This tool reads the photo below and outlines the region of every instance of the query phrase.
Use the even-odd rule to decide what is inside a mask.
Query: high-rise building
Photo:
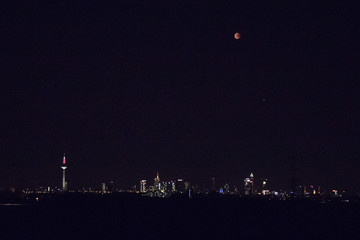
[[[106,183],[102,183],[101,186],[101,191],[102,193],[106,193],[107,192],[107,188]]]
[[[159,191],[160,189],[160,183],[159,172],[157,172],[157,175],[155,179],[154,180],[154,191]]]
[[[171,183],[171,192],[175,192],[176,190],[176,185],[174,181],[169,182]]]
[[[334,190],[331,191],[330,196],[333,197],[338,197],[342,196],[338,193],[339,191],[334,189]]]
[[[174,193],[176,188],[175,186],[175,182],[173,181],[166,181],[168,182],[164,182],[163,185],[164,191],[166,196],[170,196]]]
[[[67,168],[66,163],[66,159],[65,154],[64,152],[63,158],[62,165],[61,167],[63,171],[61,172],[63,172],[62,177],[62,190],[63,192],[67,191],[67,185],[65,172]]]
[[[251,192],[251,194],[254,195],[255,193],[255,188],[254,175],[252,172],[250,175]]]
[[[140,191],[141,193],[145,193],[146,191],[146,180],[141,180],[140,183]]]
[[[255,193],[254,175],[252,172],[250,175],[250,178],[246,178],[244,181],[245,189],[245,195],[254,195]]]
[[[226,183],[223,188],[223,190],[225,194],[229,194],[230,192],[230,188],[229,184]]]
[[[244,187],[245,191],[244,194],[246,195],[250,195],[251,193],[251,189],[250,178],[246,178],[244,181]]]

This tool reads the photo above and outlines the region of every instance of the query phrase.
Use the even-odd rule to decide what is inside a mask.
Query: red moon
[[[234,34],[234,38],[236,39],[240,39],[241,36],[239,32],[238,32]]]

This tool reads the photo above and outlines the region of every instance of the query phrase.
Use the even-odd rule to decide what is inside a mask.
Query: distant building
[[[173,194],[176,190],[176,185],[174,181],[169,182],[171,183],[171,192],[173,192]]]
[[[148,190],[148,194],[150,191],[150,195],[153,196],[153,194],[155,190],[154,191],[154,186],[149,186]]]
[[[246,178],[244,181],[244,191],[245,189],[244,194],[246,195],[250,195],[251,193],[251,189],[250,178]]]
[[[245,196],[246,195],[254,195],[255,193],[254,175],[252,172],[250,175],[250,178],[246,178],[244,181]]]
[[[140,183],[140,191],[141,193],[145,193],[146,191],[146,180],[141,180]]]
[[[101,191],[102,193],[106,193],[107,189],[106,183],[102,183],[101,186]]]
[[[155,179],[154,180],[154,191],[160,191],[160,181],[159,172],[157,172],[157,175]]]
[[[252,172],[250,175],[251,192],[251,194],[254,195],[255,193],[255,188],[254,175]]]
[[[335,190],[335,189],[331,191],[330,196],[333,197],[339,197],[340,196],[338,192],[338,190]]]
[[[230,188],[229,184],[226,183],[223,188],[224,192],[224,194],[229,194],[230,192]]]
[[[185,193],[186,191],[185,187],[185,183],[183,179],[177,179],[175,182],[175,189],[177,193]]]
[[[153,196],[155,196],[160,197],[161,185],[159,174],[159,172],[157,172],[156,178],[154,178],[153,194]]]
[[[169,181],[165,183],[167,184],[166,185],[165,189],[166,193],[170,196],[171,194],[175,192],[176,188],[175,181]]]

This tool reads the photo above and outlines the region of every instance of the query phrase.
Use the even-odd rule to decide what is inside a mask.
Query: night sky
[[[159,169],[161,179],[185,178],[204,187],[208,178],[215,177],[219,185],[228,182],[238,185],[253,171],[256,177],[267,177],[272,187],[289,189],[293,171],[300,184],[311,184],[360,191],[359,104],[359,45],[360,39],[357,12],[340,1],[336,5],[295,3],[289,4],[279,1],[241,1],[237,4],[167,1],[142,4],[95,1],[64,1],[35,3],[31,1],[13,3],[9,2],[1,3],[0,28],[1,69],[0,79],[0,187],[60,186],[62,153],[67,153],[69,189],[75,189],[84,186],[100,186],[100,182],[113,181],[125,188],[138,183],[143,178],[151,182]],[[239,31],[242,37],[237,41],[233,35]]]

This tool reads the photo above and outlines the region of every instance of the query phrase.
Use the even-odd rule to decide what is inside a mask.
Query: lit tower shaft
[[[155,179],[154,180],[154,190],[156,191],[160,190],[160,183],[159,172],[157,172],[157,175]]]
[[[62,189],[63,193],[65,191],[67,191],[66,173],[65,173],[67,168],[66,164],[66,160],[65,153],[64,153],[62,166],[61,167],[63,171],[62,182]]]

